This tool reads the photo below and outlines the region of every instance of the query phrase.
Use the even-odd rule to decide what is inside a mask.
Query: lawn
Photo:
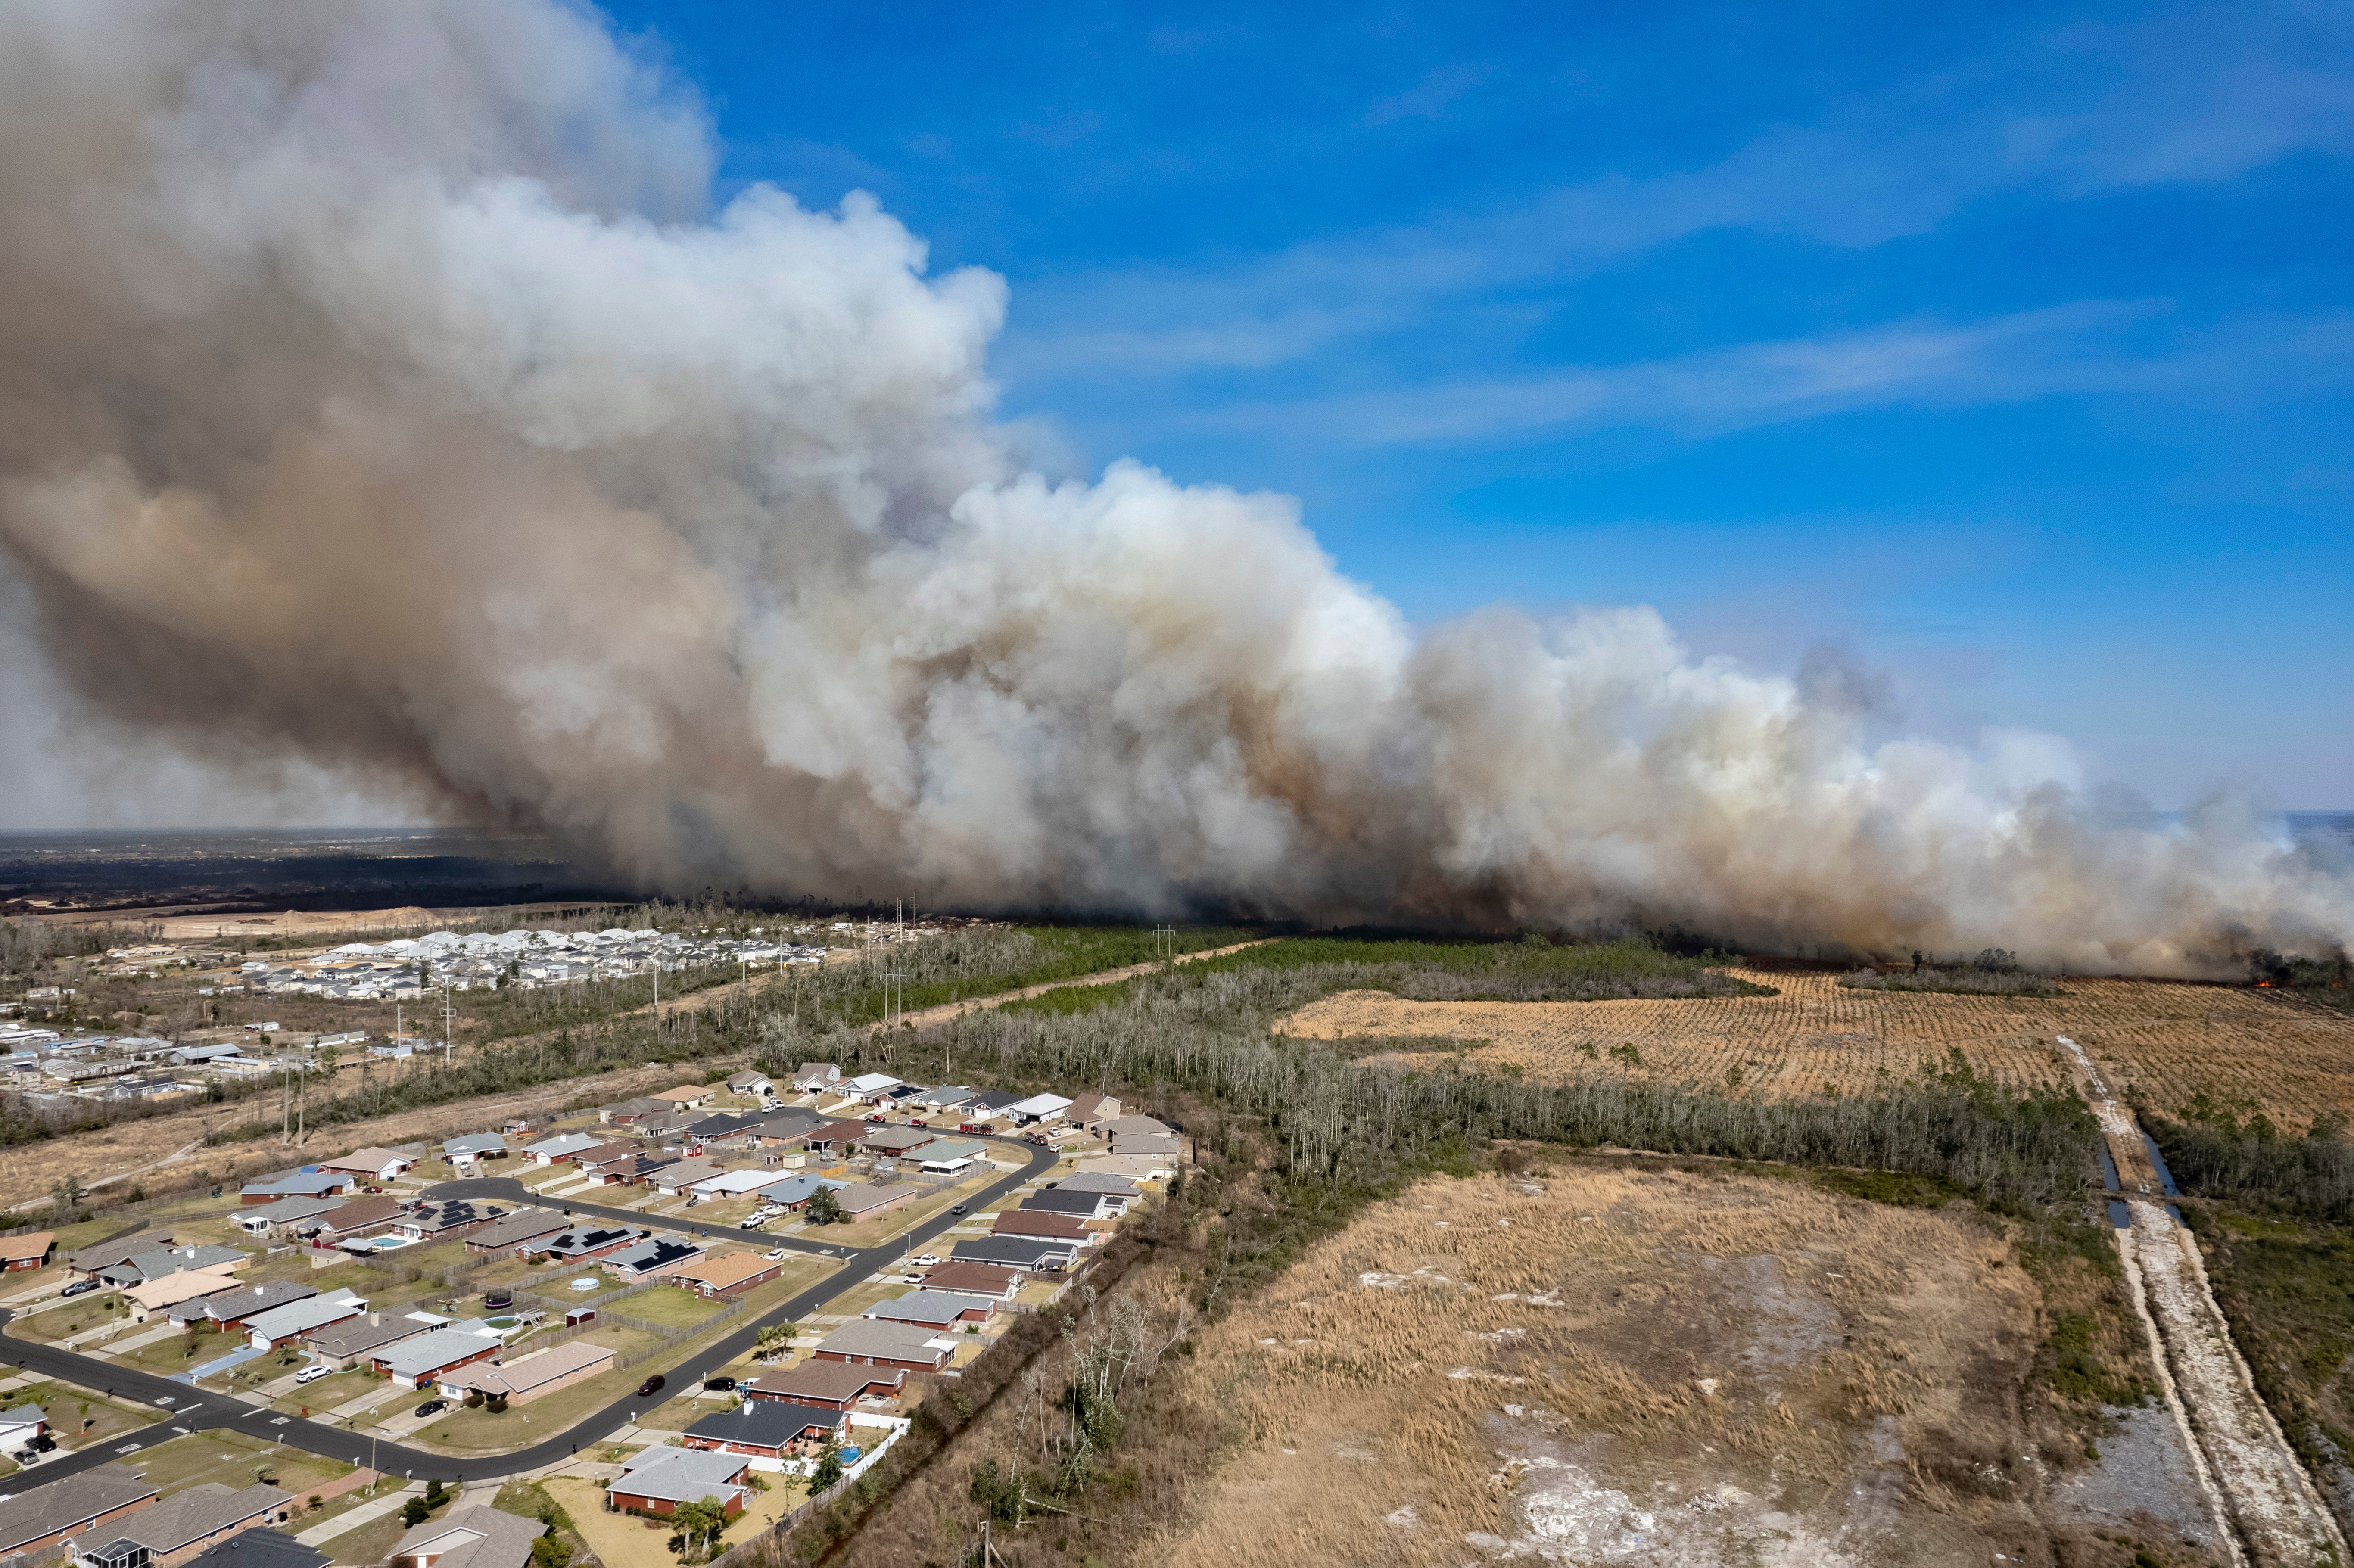
[[[724,1303],[705,1300],[681,1287],[662,1286],[615,1303],[612,1311],[671,1328],[687,1329],[701,1325],[723,1309]]]
[[[330,1552],[335,1563],[366,1564],[383,1563],[406,1530],[401,1510],[396,1509],[339,1535],[331,1537],[321,1549]],[[306,1530],[337,1511],[347,1511],[358,1502],[345,1503],[343,1498],[330,1502],[330,1510],[313,1520],[307,1517],[294,1529]],[[406,1485],[398,1476],[391,1478],[393,1485]]]
[[[364,1366],[296,1387],[274,1402],[274,1408],[289,1414],[305,1414],[328,1411],[378,1388],[398,1392],[394,1386],[372,1374]]]
[[[7,1408],[27,1403],[38,1404],[48,1416],[52,1432],[62,1447],[79,1448],[142,1428],[164,1418],[164,1413],[143,1406],[132,1406],[111,1403],[101,1394],[69,1383],[50,1382],[33,1384],[4,1396]]]
[[[215,1481],[234,1489],[249,1486],[268,1474],[271,1483],[301,1498],[318,1487],[351,1472],[355,1467],[284,1447],[278,1447],[234,1432],[210,1431],[178,1438],[145,1450],[137,1457],[136,1467],[165,1495],[202,1483]]]
[[[117,1290],[102,1289],[13,1319],[8,1326],[11,1332],[34,1342],[49,1343],[112,1321],[127,1319],[130,1309]]]

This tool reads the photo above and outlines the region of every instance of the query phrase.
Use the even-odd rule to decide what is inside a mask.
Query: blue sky
[[[2094,771],[2170,807],[2231,784],[2289,807],[2354,806],[2354,43],[2347,7],[1777,6],[1242,8],[1161,14],[1108,7],[609,6],[614,23],[702,92],[725,150],[722,191],[769,181],[819,207],[863,187],[930,240],[935,269],[981,264],[1010,279],[1013,313],[993,361],[1002,408],[1049,470],[1088,472],[1131,454],[1182,479],[1291,492],[1340,565],[1425,622],[1486,604],[1655,603],[1695,648],[1786,671],[1826,643],[1886,675],[1892,724],[1963,740],[1989,726],[2053,730],[2080,743]]]

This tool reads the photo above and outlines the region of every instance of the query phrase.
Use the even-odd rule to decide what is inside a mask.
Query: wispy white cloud
[[[1363,122],[1369,127],[1388,124],[1407,118],[1437,118],[1468,92],[1488,79],[1493,70],[1483,63],[1459,62],[1434,69],[1412,89],[1375,102],[1368,110]]]
[[[1930,231],[1969,203],[1999,191],[2041,190],[2060,200],[2140,185],[2224,180],[2299,152],[2354,155],[2354,11],[2289,5],[2181,9],[2128,26],[2079,26],[1990,53],[1965,68],[1837,108],[1813,124],[1767,126],[1715,162],[1638,178],[1615,173],[1562,185],[1497,211],[1435,214],[1419,223],[1321,238],[1250,260],[1222,254],[1195,267],[1159,266],[1024,282],[1025,303],[998,366],[1018,383],[1262,367],[1307,357],[1345,340],[1408,327],[1467,295],[1566,283],[1710,230],[1749,230],[1839,248],[1865,248]],[[1389,103],[1439,102],[1449,79],[1441,72]]]
[[[1863,408],[1908,405],[1952,407],[2028,401],[2061,394],[2126,394],[2220,408],[2253,398],[2294,398],[2354,385],[2354,314],[2253,317],[2182,337],[2154,351],[2132,344],[2133,332],[2166,313],[2163,301],[2091,301],[1961,324],[1908,322],[1620,365],[1572,366],[1536,373],[1214,410],[1196,419],[1203,429],[1289,431],[1368,443],[1472,443],[1615,429],[1651,429],[1699,438]]]

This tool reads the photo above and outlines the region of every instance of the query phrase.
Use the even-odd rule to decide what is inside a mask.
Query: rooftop
[[[686,1429],[687,1436],[766,1447],[780,1447],[808,1435],[812,1427],[822,1434],[832,1434],[845,1422],[843,1411],[771,1399],[744,1401],[736,1410],[719,1412],[701,1417]]]

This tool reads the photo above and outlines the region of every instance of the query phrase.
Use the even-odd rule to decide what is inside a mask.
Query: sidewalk
[[[423,1483],[415,1484],[368,1500],[325,1522],[300,1532],[294,1538],[302,1545],[323,1550],[324,1543],[399,1509],[411,1495],[421,1496],[425,1489]]]

